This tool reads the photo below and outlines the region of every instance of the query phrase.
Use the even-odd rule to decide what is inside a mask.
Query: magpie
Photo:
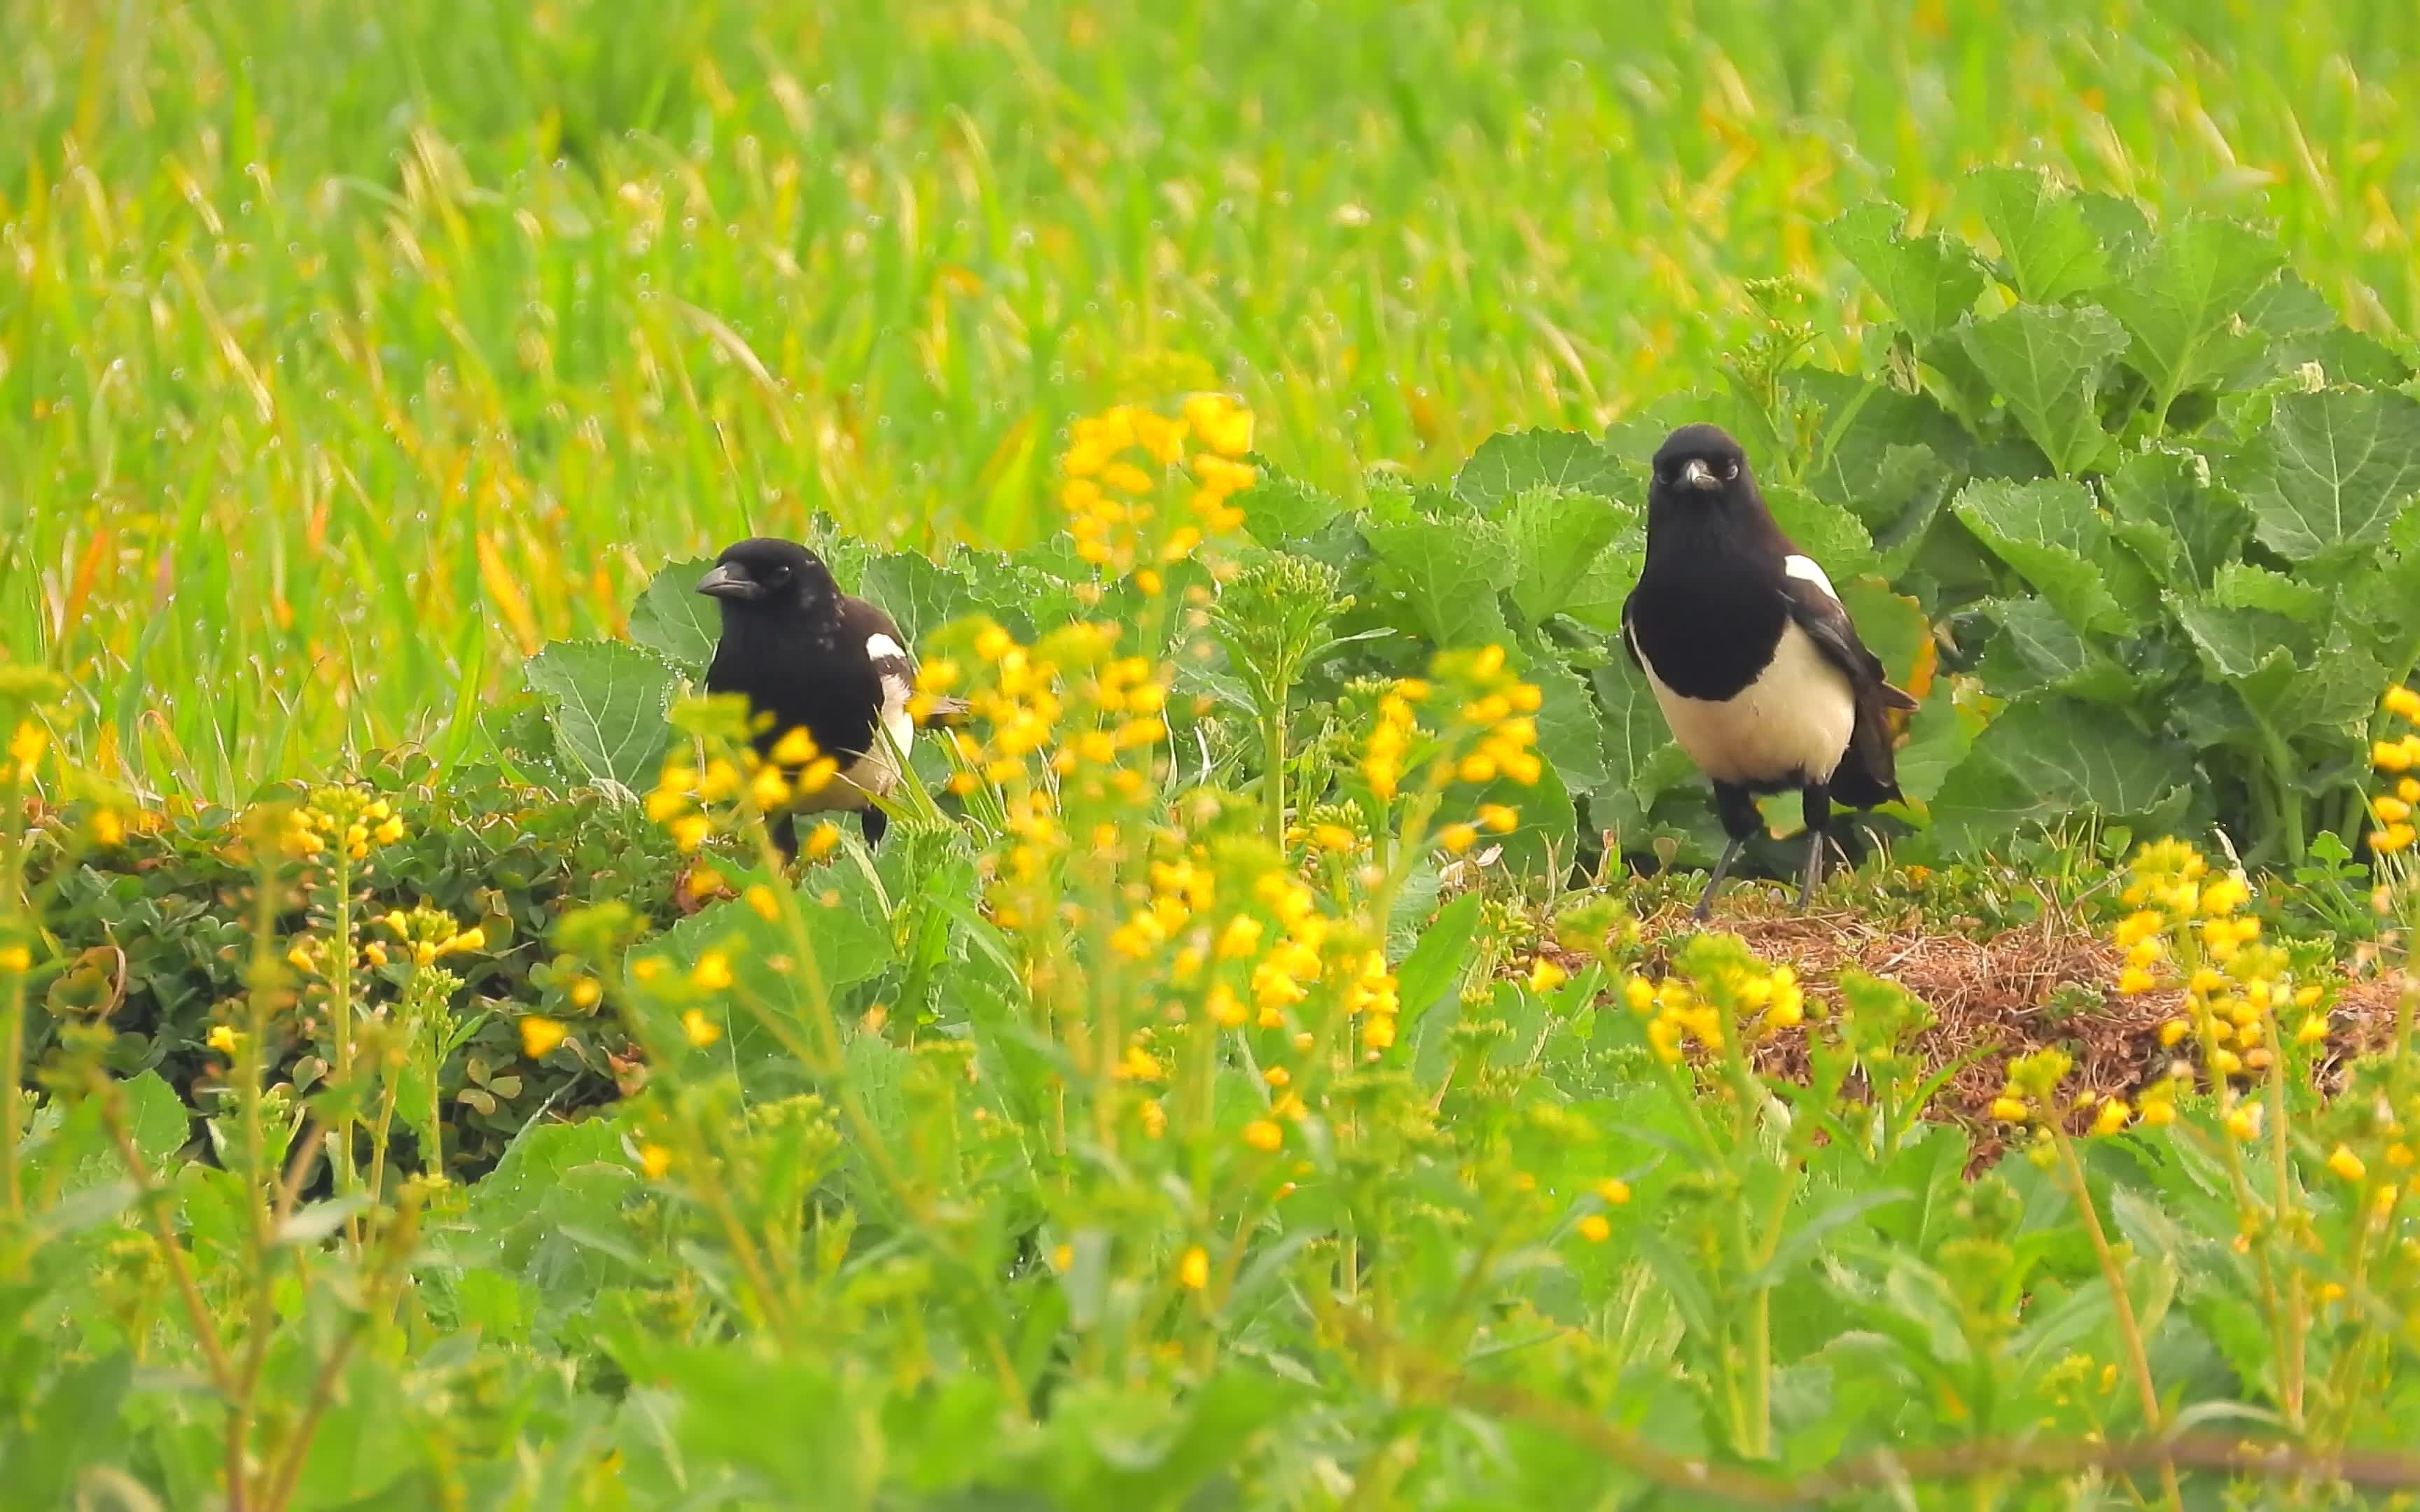
[[[796,813],[856,810],[868,844],[878,843],[888,827],[887,814],[874,802],[895,788],[913,739],[914,671],[899,627],[879,607],[842,592],[828,565],[809,548],[784,539],[759,537],[731,545],[697,585],[697,592],[719,599],[722,629],[704,684],[709,693],[743,695],[761,726],[752,737],[759,753],[768,754],[793,730],[804,728],[819,752],[840,764],[840,773],[815,792],[799,794],[772,822],[773,837],[784,858],[797,854]],[[944,724],[964,705],[946,700]]]
[[[1624,648],[1645,675],[1678,744],[1713,783],[1715,806],[1729,841],[1693,913],[1707,919],[1717,890],[1760,821],[1753,795],[1799,790],[1809,838],[1798,904],[1805,908],[1820,877],[1833,802],[1864,810],[1899,798],[1888,710],[1916,708],[1916,701],[1886,681],[1881,662],[1864,644],[1822,567],[1795,547],[1776,522],[1735,440],[1717,426],[1697,423],[1673,431],[1653,457],[1644,566],[1621,613]]]

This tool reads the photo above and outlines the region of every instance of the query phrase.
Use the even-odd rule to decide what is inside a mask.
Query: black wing
[[[1885,707],[1912,710],[1918,706],[1916,700],[1888,683],[1880,659],[1864,646],[1845,608],[1824,586],[1793,574],[1785,576],[1781,591],[1791,617],[1810,639],[1823,656],[1847,675],[1859,693],[1873,692]]]

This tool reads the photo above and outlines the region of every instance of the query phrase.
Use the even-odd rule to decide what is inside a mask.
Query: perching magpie
[[[1805,908],[1821,873],[1831,804],[1868,809],[1899,798],[1888,710],[1916,708],[1916,700],[1886,682],[1881,663],[1863,644],[1821,566],[1797,549],[1773,518],[1736,440],[1716,426],[1699,424],[1672,432],[1652,460],[1645,566],[1621,612],[1625,647],[1644,672],[1677,741],[1713,783],[1717,811],[1730,840],[1694,912],[1703,921],[1723,880],[1760,822],[1753,795],[1799,789],[1809,840],[1799,903]]]
[[[900,630],[881,608],[842,592],[828,565],[807,547],[779,538],[751,538],[727,548],[696,589],[721,601],[721,634],[705,680],[709,693],[744,695],[754,717],[772,716],[752,739],[758,751],[768,754],[789,732],[803,726],[819,751],[839,763],[841,772],[815,792],[800,794],[772,820],[773,837],[784,857],[796,855],[795,813],[856,810],[868,844],[879,842],[889,820],[874,800],[895,788],[912,741],[914,673]]]

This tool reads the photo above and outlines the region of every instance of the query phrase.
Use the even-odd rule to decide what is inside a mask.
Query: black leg
[[[887,814],[878,807],[870,804],[861,810],[861,834],[869,849],[877,845],[887,831],[889,821]]]
[[[794,814],[785,811],[772,817],[769,824],[770,836],[784,863],[794,860],[799,851]]]
[[[1744,846],[1759,826],[1760,819],[1752,795],[1745,788],[1716,781],[1714,785],[1718,814],[1729,840],[1693,912],[1693,918],[1701,923],[1710,918],[1713,900]]]
[[[1809,905],[1812,891],[1821,880],[1830,811],[1827,788],[1823,784],[1808,784],[1803,791],[1803,818],[1809,836],[1807,852],[1798,905],[1803,913]]]

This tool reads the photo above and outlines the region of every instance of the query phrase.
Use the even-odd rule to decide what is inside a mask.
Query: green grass
[[[2040,160],[2093,187],[2263,219],[2355,323],[2392,335],[2420,319],[2420,145],[2403,120],[2420,92],[2420,12],[2402,0],[2271,5],[2183,0],[1600,4],[894,5],[209,3],[101,7],[26,0],[0,13],[0,437],[5,647],[72,676],[82,714],[73,744],[148,789],[224,797],[374,746],[463,744],[469,712],[549,636],[612,631],[651,565],[752,530],[795,532],[816,509],[884,541],[1017,543],[1051,527],[1048,467],[1066,418],[1108,402],[1217,383],[1246,394],[1279,465],[1348,493],[1373,467],[1438,477],[1504,424],[1601,425],[1652,397],[1713,381],[1749,316],[1743,281],[1784,272],[1845,288],[1820,228],[1838,208],[1880,192],[1935,217],[1966,166]]]

